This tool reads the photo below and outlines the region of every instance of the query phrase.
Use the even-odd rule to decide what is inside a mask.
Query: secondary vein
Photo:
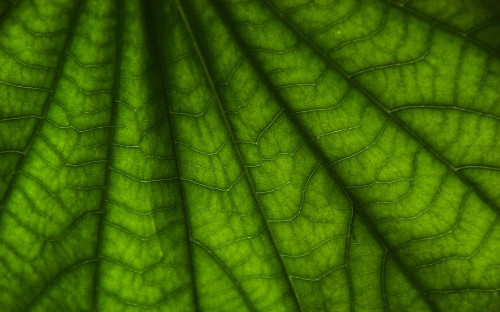
[[[219,93],[215,85],[210,71],[207,65],[197,39],[193,31],[189,20],[182,5],[179,0],[176,0],[176,2],[187,29],[191,38],[198,57],[203,67],[206,77],[215,96],[221,116],[222,117],[226,128],[230,134],[231,141],[237,155],[240,165],[244,171],[246,179],[251,190],[252,196],[259,209],[258,209],[265,224],[266,229],[270,236],[273,246],[286,275],[287,282],[289,285],[293,295],[293,297],[299,311],[303,311],[299,301],[298,296],[283,258],[277,246],[275,237],[268,223],[261,204],[257,195],[255,186],[245,165],[241,151],[235,139],[235,136],[230,125],[223,107]]]
[[[95,252],[97,261],[94,273],[93,301],[92,305],[94,311],[98,311],[98,295],[100,286],[101,274],[101,257],[103,245],[103,237],[107,207],[109,197],[110,181],[114,151],[115,132],[117,116],[117,109],[119,93],[121,72],[121,67],[123,35],[123,0],[116,0],[118,19],[115,31],[116,33],[115,63],[114,74],[113,88],[112,92],[110,118],[110,132],[109,136],[110,140],[107,146],[107,153],[105,177],[105,186],[103,199],[101,203],[99,218],[96,248]]]
[[[190,271],[190,275],[193,293],[194,306],[196,311],[200,311],[198,288],[195,276],[196,270],[193,247],[194,240],[192,234],[191,224],[186,199],[185,191],[181,175],[179,154],[173,121],[172,110],[168,92],[166,69],[166,64],[160,49],[160,42],[158,30],[158,22],[157,17],[153,9],[151,1],[145,1],[148,5],[147,10],[152,20],[150,26],[152,30],[156,56],[160,62],[163,91],[163,94],[167,108],[168,121],[171,138],[176,170],[177,179],[180,191],[181,198],[185,223],[185,231],[188,241],[188,252]]]

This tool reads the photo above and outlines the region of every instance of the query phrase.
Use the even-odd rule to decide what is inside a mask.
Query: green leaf
[[[500,309],[500,191],[500,35],[500,5],[495,0],[404,0],[296,0],[199,0],[143,1],[5,0],[0,1],[0,306],[2,311],[489,311]]]

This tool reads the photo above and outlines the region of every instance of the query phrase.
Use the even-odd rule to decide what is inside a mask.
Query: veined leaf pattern
[[[500,307],[500,229],[498,222],[500,192],[499,130],[500,108],[500,7],[496,1],[332,0],[194,0],[144,1],[0,0],[0,306],[3,311],[494,311]]]

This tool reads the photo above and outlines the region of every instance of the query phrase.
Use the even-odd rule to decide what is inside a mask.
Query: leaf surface
[[[495,311],[500,307],[500,227],[498,223],[500,196],[499,122],[500,118],[500,6],[494,1],[355,1],[221,1],[217,0],[127,1],[20,0],[0,2],[0,205],[0,305],[6,311]]]

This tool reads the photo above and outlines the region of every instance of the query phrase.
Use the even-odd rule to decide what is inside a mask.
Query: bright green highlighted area
[[[500,312],[500,1],[489,0],[0,0],[0,311],[80,312],[241,311],[345,311],[356,312],[389,311]]]

